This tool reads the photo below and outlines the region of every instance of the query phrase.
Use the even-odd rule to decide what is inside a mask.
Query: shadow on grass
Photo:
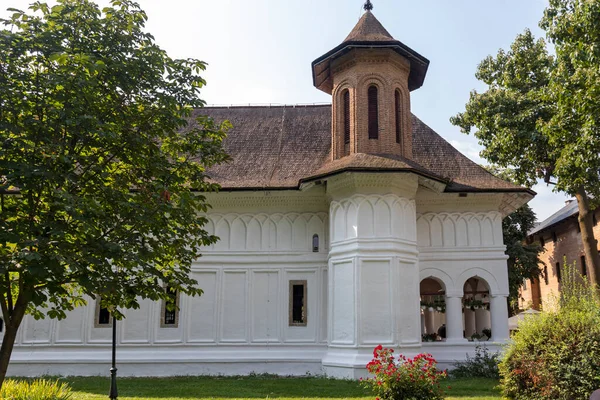
[[[206,398],[275,398],[279,397],[304,398],[359,398],[370,397],[370,392],[360,387],[359,382],[312,377],[300,378],[280,378],[272,376],[259,377],[184,377],[162,378],[118,378],[119,397],[132,397],[152,399],[169,398],[187,399]],[[63,379],[77,392],[99,395],[107,395],[109,387],[109,379],[96,377],[92,378],[78,378],[72,377]]]

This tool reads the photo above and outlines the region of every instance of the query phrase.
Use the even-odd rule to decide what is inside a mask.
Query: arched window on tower
[[[401,143],[401,125],[402,121],[401,110],[401,95],[399,90],[395,90],[395,125],[396,143]]]
[[[378,90],[376,86],[373,85],[368,88],[368,133],[369,139],[378,139],[379,124],[378,123]]]
[[[347,88],[343,93],[343,101],[344,135],[344,144],[350,144],[350,96],[349,91]]]

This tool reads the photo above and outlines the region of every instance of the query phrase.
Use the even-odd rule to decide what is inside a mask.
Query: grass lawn
[[[165,378],[120,378],[118,382],[119,400],[134,400],[151,399],[170,400],[193,399],[283,399],[290,400],[303,399],[375,399],[356,382],[318,378],[282,378],[257,376],[259,377],[187,377]],[[451,386],[447,400],[489,400],[502,398],[495,388],[497,381],[486,379],[462,379],[460,380],[449,380],[445,383]],[[75,392],[73,400],[106,400],[109,387],[109,378],[64,378],[71,386]]]

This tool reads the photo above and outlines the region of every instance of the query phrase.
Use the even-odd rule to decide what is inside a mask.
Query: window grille
[[[378,90],[376,86],[370,86],[368,90],[368,133],[369,139],[378,139],[379,128],[378,119]]]
[[[178,293],[176,289],[167,286],[166,291],[168,296],[167,300],[163,300],[162,314],[162,327],[178,327],[178,309],[179,305],[178,298]]]
[[[307,280],[295,280],[289,282],[289,326],[307,326]]]
[[[99,328],[103,328],[112,326],[112,317],[110,312],[107,307],[102,307],[101,303],[101,299],[99,296],[96,300],[94,327]]]
[[[401,104],[400,91],[396,89],[395,94],[395,127],[396,139],[396,143],[401,143],[401,125],[402,121],[401,116]]]
[[[350,144],[350,97],[349,90],[346,89],[343,94],[343,100],[344,122],[344,144]]]

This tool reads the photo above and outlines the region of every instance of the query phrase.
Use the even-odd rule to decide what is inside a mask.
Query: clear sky
[[[330,103],[330,97],[312,86],[311,62],[342,42],[361,16],[364,0],[138,0],[149,16],[147,28],[170,56],[180,58],[193,57],[210,63],[205,75],[208,84],[202,94],[208,104],[265,104]],[[474,77],[477,64],[485,57],[509,46],[517,34],[529,27],[537,37],[544,34],[537,26],[548,0],[372,0],[375,15],[394,37],[429,59],[431,63],[423,87],[412,92],[411,111],[467,156],[479,163],[484,163],[478,155],[480,149],[475,138],[463,134],[448,121],[451,116],[463,110],[471,90],[484,88]],[[562,207],[567,196],[553,193],[545,184],[533,188],[539,195],[530,203],[541,221]],[[0,0],[0,15],[6,15],[5,9],[9,7],[25,9],[33,0]],[[109,4],[107,0],[96,0],[101,5]]]

